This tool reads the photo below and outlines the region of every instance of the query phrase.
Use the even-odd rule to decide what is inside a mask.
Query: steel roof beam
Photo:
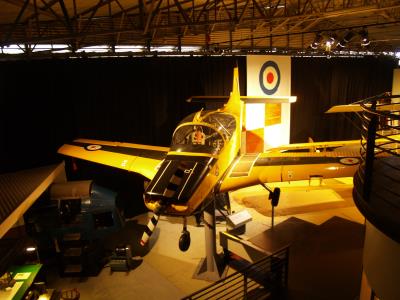
[[[118,0],[103,0],[98,2],[96,6],[75,15],[71,18],[65,7],[64,18],[69,21],[79,18],[80,22],[84,22],[84,28],[62,36],[66,39],[79,37],[115,34],[120,37],[121,33],[130,32],[152,33],[153,39],[157,31],[162,31],[162,35],[179,38],[185,27],[190,26],[191,32],[210,33],[215,30],[229,32],[235,23],[235,15],[241,30],[248,27],[252,31],[247,40],[256,39],[263,29],[258,26],[253,30],[255,22],[260,21],[271,29],[266,35],[289,34],[307,32],[314,28],[318,23],[339,17],[348,17],[356,14],[369,15],[380,13],[391,13],[392,10],[399,9],[400,5],[384,6],[384,2],[372,5],[350,7],[361,3],[345,2],[342,7],[349,7],[344,9],[331,6],[332,1],[312,3],[299,1],[294,11],[292,12],[285,1],[285,8],[278,7],[283,2],[279,1],[269,7],[269,16],[258,0],[246,0],[227,3],[221,0],[205,1],[200,5],[194,6],[194,2],[174,0],[172,4],[168,1],[159,0],[147,1],[147,14],[146,24],[140,28],[134,20],[138,20],[141,16],[137,5],[137,13],[128,15],[127,10],[122,7]],[[41,21],[42,31],[47,29],[45,37],[43,31],[24,40],[29,43],[44,41],[61,40],[59,33],[59,27],[52,28],[52,21]],[[117,3],[121,10],[111,15],[98,17],[94,21],[94,16],[99,8],[106,4],[110,5],[113,1]],[[21,17],[13,25],[13,30],[8,32],[10,38],[14,36],[13,42],[21,40],[18,36],[24,35],[19,26]],[[117,19],[120,24],[118,28],[103,30],[100,26],[108,26],[107,22],[115,23]],[[336,25],[321,24],[320,31],[335,30]],[[53,0],[38,9],[38,14],[41,9],[51,9]],[[351,24],[347,27],[360,27],[367,24],[361,23],[357,26]],[[81,18],[89,12],[92,14],[87,19]],[[144,37],[138,37],[138,41],[142,41]],[[167,20],[162,18],[169,13]],[[8,25],[4,25],[0,28],[6,29]],[[393,17],[394,22],[400,20]],[[299,15],[297,11],[305,12]],[[115,17],[119,14],[125,17]],[[153,2],[153,9],[149,9]],[[9,40],[3,41],[3,45]],[[57,14],[54,15],[58,21]],[[61,4],[61,0],[56,0]],[[97,25],[95,29],[93,25]]]
[[[64,0],[59,0],[59,3],[63,13],[65,21],[66,26],[71,34],[73,34],[74,31],[72,27],[69,15],[64,3]]]
[[[47,12],[51,7],[57,3],[58,3],[59,0],[51,0],[47,3],[46,4],[43,0],[42,3],[44,3],[44,6],[42,6],[33,14],[28,17],[27,18],[24,22],[27,22],[32,19],[36,18],[37,14],[46,14],[48,17],[50,13]]]
[[[28,3],[27,9],[35,13],[35,14],[40,13],[45,15],[49,17],[52,17],[52,14],[44,10],[40,10],[42,9],[40,7],[38,13],[35,9],[35,6],[32,4]],[[24,5],[24,0],[2,0],[0,1],[6,2],[13,5],[20,7]]]
[[[153,20],[159,9],[162,2],[162,0],[159,0],[157,5],[154,9],[154,5],[156,1],[157,0],[152,0],[150,8],[148,12],[146,24],[143,34],[147,34],[147,33],[149,30],[150,25],[153,21]]]
[[[29,2],[29,0],[25,0],[25,1],[18,14],[10,30],[6,35],[4,42],[7,43],[11,37],[21,18],[25,11],[28,6]]]
[[[192,32],[193,30],[192,24],[193,23],[190,18],[187,14],[185,10],[184,10],[179,2],[179,0],[174,0],[174,2],[186,24]]]

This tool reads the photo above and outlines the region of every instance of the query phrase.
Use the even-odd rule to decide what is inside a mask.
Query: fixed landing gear
[[[179,240],[179,249],[184,252],[188,250],[190,246],[191,239],[190,237],[190,233],[187,229],[187,221],[186,217],[184,217],[183,230],[181,236]]]

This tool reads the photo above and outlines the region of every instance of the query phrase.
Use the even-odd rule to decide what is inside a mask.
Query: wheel
[[[179,249],[184,252],[188,250],[190,246],[191,239],[190,238],[190,232],[188,231],[183,231],[181,236],[179,240]]]
[[[275,188],[272,194],[271,200],[272,206],[276,207],[278,205],[280,196],[280,188]]]

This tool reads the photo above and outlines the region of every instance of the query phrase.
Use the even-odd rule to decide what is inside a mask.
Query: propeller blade
[[[156,226],[158,222],[160,215],[161,214],[154,213],[152,217],[149,221],[143,234],[140,242],[141,246],[145,246],[146,245]]]

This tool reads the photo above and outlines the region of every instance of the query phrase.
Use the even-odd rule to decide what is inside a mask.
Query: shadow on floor
[[[291,218],[275,226],[273,233],[270,229],[251,239],[254,244],[263,248],[268,247],[278,248],[290,243],[288,295],[288,300],[353,300],[359,295],[362,269],[362,254],[364,239],[364,226],[360,224],[338,217],[334,217],[318,226],[295,218]]]
[[[152,246],[155,242],[159,234],[159,230],[160,229],[156,228],[153,234],[151,239],[152,243],[144,247],[141,246],[140,243],[141,238],[146,227],[146,225],[141,225],[135,220],[130,220],[125,223],[123,228],[117,233],[110,235],[104,239],[104,246],[107,251],[111,252],[117,247],[127,245],[131,246],[132,256],[139,256],[143,257],[150,251]]]

